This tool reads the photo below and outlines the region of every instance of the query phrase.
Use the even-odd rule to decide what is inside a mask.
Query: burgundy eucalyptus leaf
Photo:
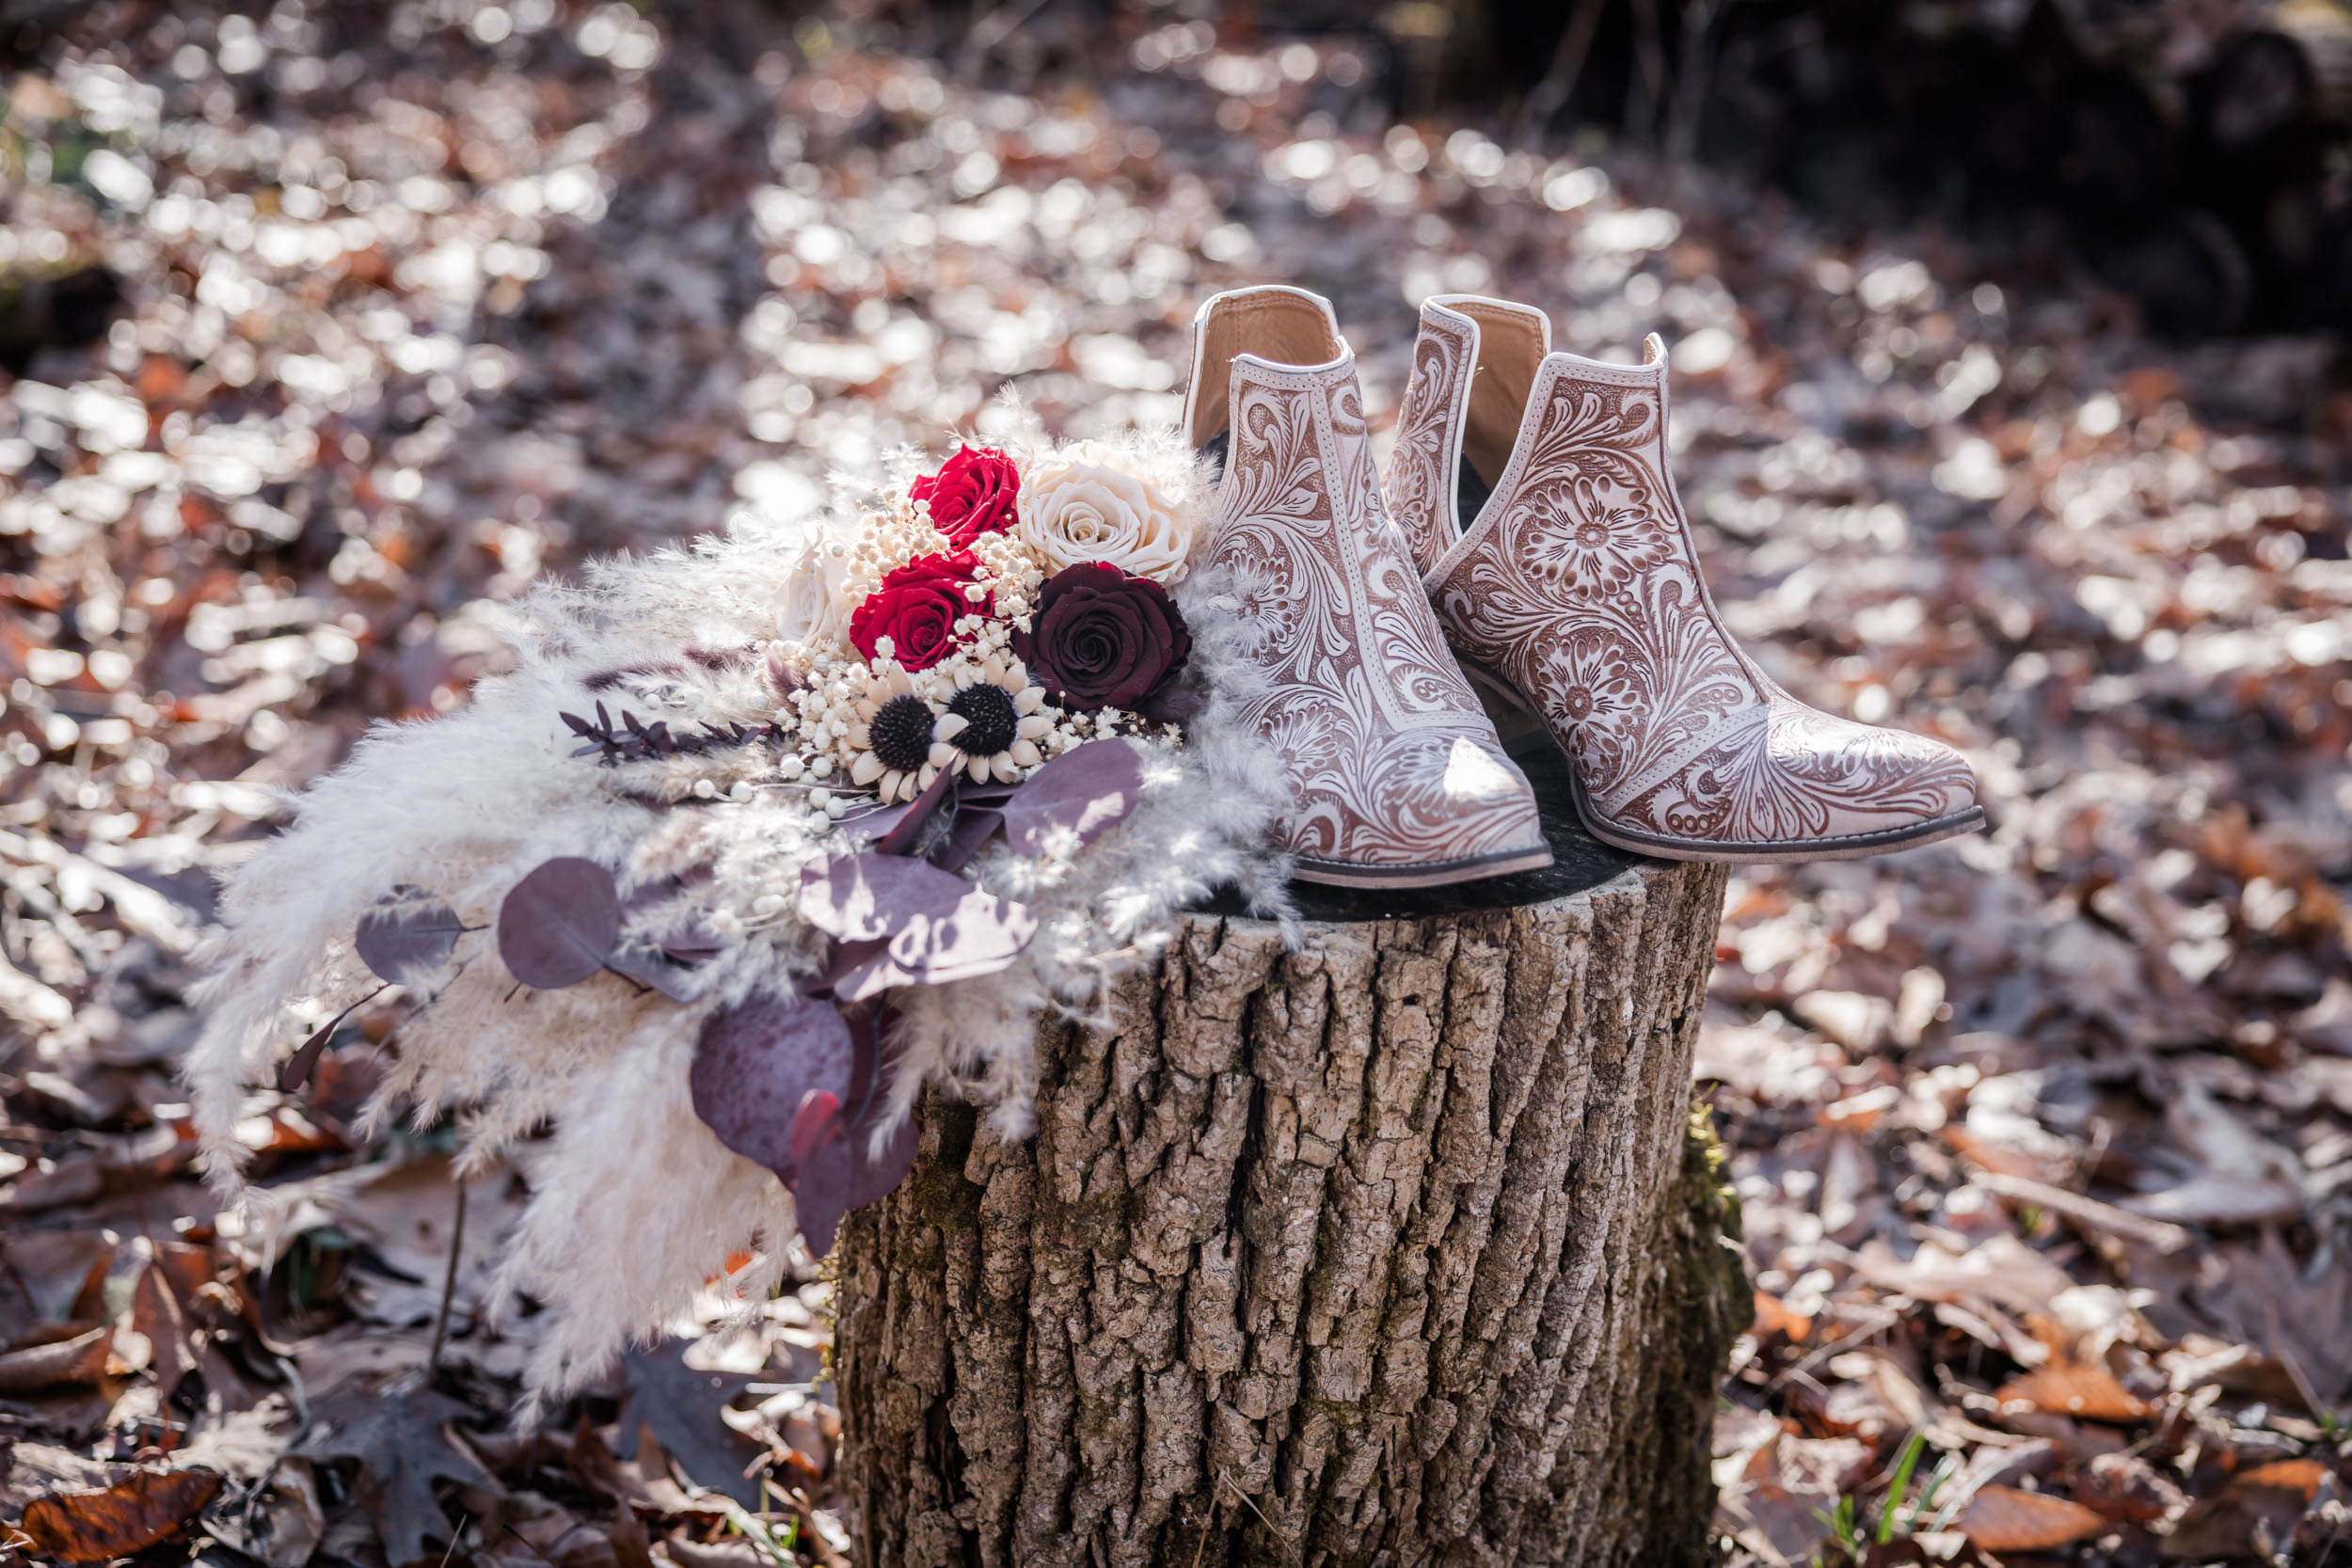
[[[957,768],[943,768],[910,806],[895,827],[874,845],[875,853],[921,858],[951,826],[958,807]]]
[[[892,937],[915,918],[952,912],[972,890],[966,882],[924,862],[898,856],[869,853],[835,858],[803,867],[799,912],[810,925],[842,941]]]
[[[867,1000],[896,987],[944,983],[997,973],[1010,965],[1034,937],[1038,921],[1026,906],[969,888],[952,911],[911,916],[891,937],[887,951],[843,977],[834,990],[836,1002],[852,1003]]]
[[[870,805],[850,812],[834,825],[849,841],[866,848],[892,831],[915,808],[911,804],[898,805]]]
[[[1142,760],[1133,746],[1120,739],[1101,739],[1078,746],[1038,769],[1003,806],[1007,837],[1014,849],[1025,856],[1042,852],[1056,830],[1069,829],[1084,846],[1128,816],[1141,800]]]
[[[659,944],[660,952],[674,962],[690,967],[708,961],[725,949],[726,942],[707,926],[697,923],[675,935],[662,940]]]
[[[836,941],[831,943],[827,963],[817,977],[804,987],[808,995],[829,997],[842,981],[887,951],[889,941],[886,937],[847,942]]]
[[[789,1183],[795,1172],[792,1143],[797,1116],[811,1093],[821,1090],[837,1098],[850,1087],[855,1052],[850,1027],[832,1004],[795,993],[757,996],[739,1006],[715,1010],[703,1023],[689,1083],[697,1115],[729,1148],[766,1166]]]
[[[608,959],[605,967],[674,1001],[686,1002],[692,998],[692,966],[674,960],[664,947],[658,947],[643,941],[632,940],[620,944]]]
[[[1004,825],[1005,814],[997,808],[968,807],[958,811],[953,828],[930,847],[928,857],[934,865],[950,873],[960,871]]]
[[[857,1183],[857,1162],[850,1139],[835,1128],[830,1140],[819,1148],[813,1149],[808,1164],[802,1167],[792,1188],[800,1229],[813,1257],[822,1258],[829,1252],[837,1235],[839,1223],[851,1206],[850,1196]]]
[[[282,1066],[278,1080],[278,1085],[282,1092],[294,1093],[308,1081],[335,1031],[359,1007],[382,993],[393,982],[388,981],[353,1003],[313,1033]]]
[[[606,964],[619,934],[622,908],[612,875],[594,862],[577,857],[561,857],[545,862],[517,883],[501,903],[497,930],[500,956],[516,978],[539,990],[563,989],[587,979]]]
[[[818,1089],[805,1096],[793,1118],[792,1148],[795,1168],[790,1181],[800,1223],[810,1248],[821,1257],[835,1240],[840,1220],[847,1212],[881,1198],[898,1185],[913,1164],[920,1143],[913,1117],[893,1115],[889,1102],[895,1063],[887,1045],[894,1016],[886,1006],[857,1006],[843,1014],[853,1039],[850,1093],[844,1098]]]
[[[358,918],[356,936],[357,953],[372,972],[388,982],[408,984],[440,967],[448,958],[459,936],[469,929],[448,905],[417,885],[399,884]]]
[[[853,1048],[851,1074],[842,1114],[845,1125],[854,1128],[867,1117],[877,1097],[886,1085],[888,1062],[883,1051],[882,1037],[885,1021],[896,1018],[886,1005],[852,1006],[844,1010],[844,1017],[851,1031]]]
[[[959,808],[1000,806],[1022,787],[1019,784],[999,781],[993,778],[985,783],[964,782],[959,785]]]
[[[880,1199],[895,1188],[911,1167],[919,1148],[919,1133],[912,1117],[899,1116],[877,1150],[873,1142],[874,1123],[846,1129],[831,1096],[811,1095],[795,1125],[795,1145],[801,1151],[793,1191],[800,1227],[813,1255],[822,1258],[835,1242],[841,1219],[850,1212]]]

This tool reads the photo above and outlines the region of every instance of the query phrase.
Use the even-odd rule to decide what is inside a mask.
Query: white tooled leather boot
[[[1833,718],[1791,698],[1738,648],[1715,611],[1664,457],[1667,391],[1663,344],[1653,334],[1639,368],[1549,352],[1549,321],[1537,309],[1477,296],[1437,296],[1425,303],[1387,491],[1454,649],[1494,702],[1533,711],[1571,759],[1585,826],[1606,843],[1663,858],[1736,862],[1851,858],[1932,842],[1981,826],[1975,775],[1956,750],[1930,738]]]
[[[1223,451],[1225,467],[1210,528],[1194,565],[1225,576],[1263,683],[1248,701],[1247,718],[1282,756],[1295,796],[1283,835],[1301,880],[1375,888],[1418,888],[1538,868],[1550,863],[1534,797],[1449,652],[1402,538],[1384,515],[1368,445],[1354,360],[1324,299],[1295,289],[1267,286],[1217,294],[1200,308],[1185,425],[1195,448]]]

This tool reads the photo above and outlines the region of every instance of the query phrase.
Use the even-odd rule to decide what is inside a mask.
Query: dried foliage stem
[[[466,1228],[469,1185],[461,1174],[455,1181],[453,1230],[447,1265],[427,1362],[426,1377],[428,1384],[437,1379],[459,1273]]]

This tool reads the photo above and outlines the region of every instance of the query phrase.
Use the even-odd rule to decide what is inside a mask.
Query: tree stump
[[[846,1430],[839,1462],[863,1568],[1076,1565],[1698,1563],[1708,1559],[1708,1441],[1718,1384],[1748,1292],[1725,1241],[1711,1142],[1692,1117],[1689,1065],[1726,880],[1722,867],[1629,859],[1581,833],[1555,776],[1536,778],[1560,863],[1546,872],[1420,894],[1327,894],[1311,909],[1305,950],[1286,953],[1275,927],[1211,910],[1194,915],[1162,964],[1124,985],[1116,1034],[1047,1024],[1035,1136],[1009,1143],[974,1106],[936,1094],[922,1106],[921,1157],[896,1194],[850,1216],[838,1242],[836,1377]]]

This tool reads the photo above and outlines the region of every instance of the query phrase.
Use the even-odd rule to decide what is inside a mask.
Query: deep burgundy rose
[[[921,556],[885,575],[882,584],[850,616],[850,640],[869,661],[877,656],[877,640],[887,635],[893,641],[893,657],[910,672],[927,669],[947,656],[958,642],[954,623],[967,614],[993,614],[993,603],[986,598],[977,604],[965,597],[965,586],[974,579],[977,562],[968,551]]]
[[[1070,566],[1049,580],[1041,591],[1028,633],[1016,636],[1016,651],[1057,704],[1074,709],[1135,708],[1175,678],[1188,656],[1191,642],[1184,619],[1159,582],[1100,562]]]
[[[999,450],[960,447],[935,475],[915,480],[910,489],[912,499],[929,501],[931,522],[960,548],[967,546],[981,533],[1005,531],[1013,521],[1020,477],[1011,459]]]

